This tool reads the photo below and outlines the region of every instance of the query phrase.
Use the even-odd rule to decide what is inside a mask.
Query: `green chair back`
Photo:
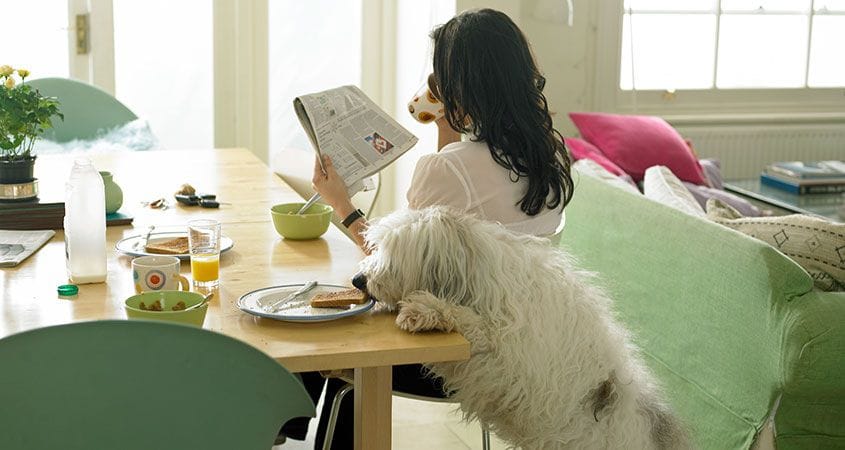
[[[58,98],[60,105],[60,110],[64,115],[64,120],[53,118],[53,127],[43,134],[44,138],[57,142],[66,142],[78,139],[82,140],[94,138],[100,130],[104,130],[116,127],[137,119],[134,113],[108,93],[94,86],[75,80],[63,78],[44,78],[26,82],[43,95]]]
[[[134,321],[96,321],[42,328],[6,337],[0,341],[0,449],[141,449],[269,450],[282,424],[291,417],[315,416],[315,407],[298,379],[264,353],[235,339],[199,328],[162,322]]]

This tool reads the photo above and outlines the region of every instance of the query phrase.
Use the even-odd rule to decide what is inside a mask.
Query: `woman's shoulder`
[[[484,150],[483,154],[487,154],[487,144],[484,142],[472,141],[468,140],[466,141],[454,142],[446,145],[435,155],[440,155],[446,157],[452,157],[467,154],[474,154],[479,150]]]
[[[479,164],[483,164],[488,161],[492,161],[487,145],[483,142],[463,141],[449,144],[443,147],[439,152],[429,155],[430,163],[449,161],[450,163],[459,165],[468,164],[474,166]]]

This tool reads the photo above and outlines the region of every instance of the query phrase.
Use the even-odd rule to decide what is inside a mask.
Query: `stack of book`
[[[37,230],[62,229],[65,212],[64,195],[64,181],[45,181],[41,183],[39,197],[30,200],[20,201],[6,201],[0,202],[0,230]],[[107,226],[132,224],[133,219],[132,215],[117,212],[105,215]]]
[[[34,230],[63,229],[65,209],[63,202],[53,202],[36,199],[30,201],[20,202],[0,202],[0,230]],[[106,226],[128,225],[133,222],[133,216],[119,212],[106,215]]]
[[[0,229],[9,230],[34,230],[57,229],[63,228],[63,222],[65,210],[64,206],[64,202],[53,199],[44,200],[39,198],[27,201],[9,202],[0,202]]]
[[[790,161],[788,162],[776,162],[767,166],[760,177],[761,185],[773,187],[795,194],[820,194],[841,193],[845,192],[845,161],[820,161],[810,162]]]

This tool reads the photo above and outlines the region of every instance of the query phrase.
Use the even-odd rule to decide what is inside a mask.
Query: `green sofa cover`
[[[632,332],[644,358],[667,392],[668,399],[687,425],[697,449],[748,449],[763,425],[774,417],[777,449],[845,449],[845,294],[814,292],[812,280],[802,268],[769,245],[715,223],[689,215],[585,175],[576,174],[575,196],[566,210],[566,225],[560,243],[584,268],[598,273],[599,281],[613,297],[618,316]]]

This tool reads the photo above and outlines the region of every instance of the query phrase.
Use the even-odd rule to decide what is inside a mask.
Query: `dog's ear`
[[[417,242],[421,247],[423,257],[421,270],[423,282],[420,286],[441,299],[455,303],[460,303],[469,293],[468,284],[471,273],[470,269],[473,265],[471,261],[471,253],[473,236],[472,230],[468,227],[466,217],[448,208],[437,207],[429,209],[429,215],[420,230]]]
[[[441,298],[447,297],[461,299],[466,296],[470,264],[467,253],[469,232],[462,216],[440,207],[432,207],[419,210],[395,213],[380,221],[370,235],[378,244],[377,257],[372,258],[379,278],[386,284],[385,278],[390,278],[401,287],[403,295],[417,289],[426,290]]]

